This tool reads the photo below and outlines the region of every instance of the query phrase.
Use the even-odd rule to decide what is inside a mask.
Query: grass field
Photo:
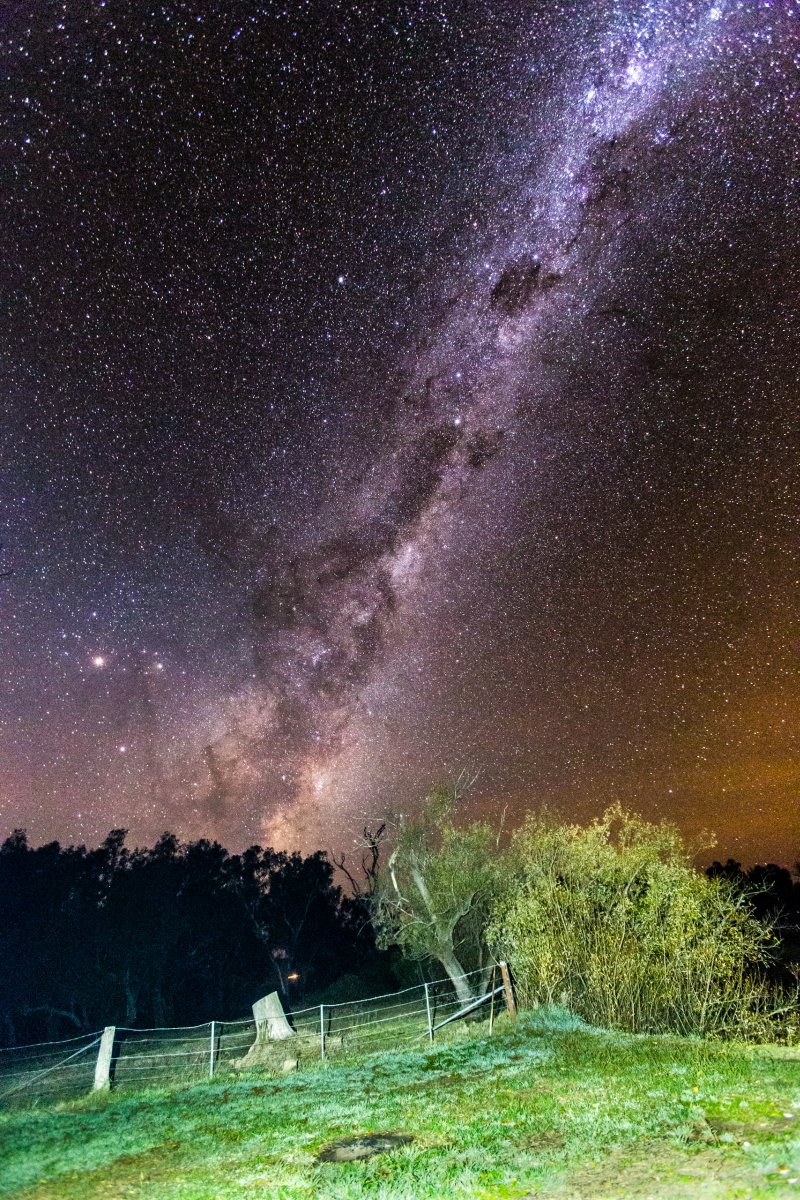
[[[0,1195],[23,1200],[109,1200],[120,1197],[154,1200],[311,1200],[427,1200],[534,1197],[727,1198],[800,1196],[800,1060],[767,1049],[611,1034],[589,1030],[567,1014],[541,1011],[523,1015],[513,1028],[502,1018],[490,1040],[484,1024],[456,1032],[442,1045],[309,1070],[286,1077],[232,1077],[182,1088],[90,1098],[49,1109],[19,1111],[0,1116]],[[366,1161],[320,1164],[316,1155],[329,1140],[372,1132],[410,1134],[410,1143]]]

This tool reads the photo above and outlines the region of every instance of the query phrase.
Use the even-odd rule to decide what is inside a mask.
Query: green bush
[[[514,883],[496,902],[487,935],[496,955],[513,963],[522,1005],[563,1003],[593,1024],[635,1031],[755,1035],[768,1020],[771,999],[762,975],[773,937],[768,927],[753,918],[747,899],[720,879],[709,879],[694,868],[677,829],[669,824],[652,824],[615,806],[589,826],[567,825],[546,814],[531,815],[513,839],[508,867]]]

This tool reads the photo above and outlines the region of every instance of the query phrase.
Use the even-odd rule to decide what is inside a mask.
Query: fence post
[[[491,1036],[493,1032],[495,999],[496,966],[493,966],[490,986],[491,994],[489,1024],[489,1033]]]
[[[516,1019],[517,1011],[512,988],[510,973],[506,962],[499,963],[507,1008],[509,1015],[512,1019]]]
[[[325,1037],[324,1014],[324,1004],[320,1004],[320,1035],[321,1055],[321,1059],[325,1060]]]
[[[432,1044],[434,1037],[429,991],[429,984],[425,981],[424,986],[429,1040]]]
[[[215,1047],[216,1023],[213,1019],[210,1023],[210,1041],[209,1064],[209,1078],[213,1078],[215,1063]]]
[[[111,1084],[111,1067],[116,1030],[116,1026],[106,1026],[103,1031],[100,1041],[95,1069],[93,1090],[109,1089]]]

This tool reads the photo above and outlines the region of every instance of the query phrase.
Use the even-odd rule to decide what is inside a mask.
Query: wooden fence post
[[[100,1041],[95,1069],[93,1090],[109,1089],[111,1085],[111,1066],[116,1030],[115,1026],[106,1026],[103,1031]]]
[[[496,966],[493,966],[490,986],[491,994],[489,1024],[489,1033],[491,1036],[493,1032],[495,1001],[495,992]]]
[[[210,1023],[210,1039],[209,1062],[209,1078],[213,1078],[215,1065],[215,1047],[216,1023],[213,1019]]]
[[[516,1019],[517,1013],[509,969],[506,962],[499,963],[507,1008],[509,1015],[512,1019]]]
[[[325,1037],[324,1014],[324,1004],[320,1004],[320,1035],[321,1055],[321,1059],[325,1060]]]
[[[429,1040],[432,1044],[434,1040],[434,1036],[429,991],[429,984],[426,982],[424,986]]]

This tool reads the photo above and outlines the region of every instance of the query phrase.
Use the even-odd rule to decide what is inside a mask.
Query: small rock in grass
[[[287,1058],[282,1062],[281,1069],[282,1073],[288,1073],[296,1071],[299,1069],[299,1060],[296,1058]]]

